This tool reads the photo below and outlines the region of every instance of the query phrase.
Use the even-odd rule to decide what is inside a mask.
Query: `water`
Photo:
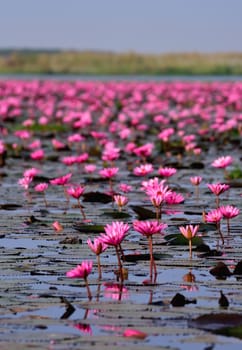
[[[177,81],[200,82],[212,82],[216,81],[221,82],[229,82],[242,81],[242,75],[237,75],[233,76],[227,75],[226,76],[220,75],[196,75],[192,76],[182,75],[164,75],[160,76],[152,75],[97,75],[99,76],[72,74],[0,74],[0,80],[46,80],[69,81],[97,81],[108,82],[115,81],[119,82],[123,81],[152,82],[173,82]]]

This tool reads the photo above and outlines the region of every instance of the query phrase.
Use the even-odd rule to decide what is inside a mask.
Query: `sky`
[[[98,50],[120,52],[130,51],[144,53],[191,52],[227,52],[231,51],[242,52],[242,0],[0,0],[0,48],[48,48],[86,50]]]

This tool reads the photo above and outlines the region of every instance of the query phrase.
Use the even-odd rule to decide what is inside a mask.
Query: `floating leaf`
[[[210,313],[212,314],[207,314],[197,317],[199,318],[194,319],[189,322],[189,326],[200,329],[211,331],[215,331],[220,330],[224,328],[231,327],[238,327],[238,326],[242,327],[242,316],[241,314],[231,313]]]
[[[104,204],[112,202],[112,196],[109,195],[101,192],[95,191],[97,192],[88,192],[83,194],[83,202],[95,202],[104,203]]]
[[[146,261],[149,261],[150,259],[150,254],[141,253],[139,254],[131,254],[125,255],[125,261],[128,262]],[[172,256],[168,254],[156,253],[154,253],[153,256],[155,260],[161,260],[167,258],[171,258]]]
[[[81,244],[82,242],[82,240],[80,238],[76,237],[67,237],[61,241],[60,240],[60,244]]]
[[[74,223],[73,226],[74,229],[80,232],[85,233],[100,233],[104,232],[104,226],[102,225],[84,225],[81,223]]]
[[[222,262],[218,262],[218,264],[213,268],[209,270],[210,274],[211,274],[217,278],[226,279],[226,277],[232,276],[230,275],[233,273],[231,273],[226,264]]]
[[[234,275],[242,275],[242,261],[239,261],[236,266],[233,272]]]
[[[156,218],[156,216],[155,212],[152,211],[148,209],[141,206],[136,206],[132,205],[131,207],[133,211],[137,214],[139,219],[143,220],[148,219],[152,219]]]
[[[217,330],[215,333],[221,335],[235,337],[241,339],[242,339],[242,326],[237,326],[239,327],[228,327]]]
[[[167,242],[167,244],[172,245],[188,245],[188,241],[182,234],[178,233],[176,234],[170,234],[165,236],[164,238]],[[193,246],[197,246],[203,244],[203,241],[201,237],[197,236],[195,236],[192,240],[192,244]]]
[[[22,205],[14,204],[1,204],[0,206],[0,210],[7,210],[12,211],[10,210],[15,210],[22,207]]]
[[[104,211],[102,215],[108,216],[114,219],[119,219],[131,217],[131,215],[126,212],[112,211]]]

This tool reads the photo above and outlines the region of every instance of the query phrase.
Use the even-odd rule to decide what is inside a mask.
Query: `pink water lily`
[[[48,205],[45,194],[45,192],[48,188],[49,184],[48,186],[48,183],[40,183],[38,184],[34,187],[34,190],[37,192],[42,192],[44,196],[44,198],[45,206],[47,207]]]
[[[235,207],[231,205],[225,205],[227,206],[222,206],[219,208],[222,215],[227,221],[227,227],[228,235],[230,232],[230,219],[235,217],[239,215],[240,211],[239,208]]]
[[[175,173],[176,175],[177,170],[175,168],[167,167],[160,167],[158,170],[158,174],[161,176],[166,177],[170,177],[174,175]]]
[[[224,244],[224,238],[220,228],[220,222],[223,216],[219,207],[208,212],[205,217],[206,222],[213,223],[215,223],[217,227],[217,229],[222,241],[222,244]]]
[[[99,278],[100,280],[102,276],[101,269],[100,254],[102,254],[108,247],[108,245],[103,242],[98,236],[97,238],[95,238],[93,242],[89,239],[88,238],[87,243],[90,249],[95,253],[97,257],[98,269]]]
[[[153,170],[153,165],[151,164],[142,164],[142,165],[135,167],[133,171],[133,174],[137,176],[145,176],[153,172],[154,168]]]
[[[88,275],[91,273],[93,264],[92,261],[84,261],[80,264],[82,265],[77,265],[77,267],[73,269],[66,272],[66,276],[70,278],[83,278],[86,284],[87,291],[89,299],[90,301],[92,298],[91,292],[90,290],[87,279]]]
[[[153,271],[154,273],[154,281],[156,280],[157,272],[156,265],[153,253],[153,245],[152,236],[155,234],[159,234],[163,233],[163,231],[167,226],[167,225],[158,221],[135,221],[133,222],[133,226],[135,230],[148,238],[149,245],[150,259],[150,279],[152,282],[153,276]]]
[[[119,209],[119,211],[122,211],[122,208],[127,204],[129,200],[127,196],[121,195],[117,194],[119,195],[114,195],[114,197],[113,197],[115,202],[117,205]]]
[[[102,233],[100,236],[100,240],[101,238],[102,242],[109,246],[114,246],[115,248],[119,266],[119,271],[121,279],[122,282],[124,278],[122,264],[120,254],[123,255],[121,244],[124,239],[127,235],[129,230],[130,230],[130,226],[123,222],[115,221],[110,224],[105,225],[104,229],[106,233]]]
[[[229,190],[230,186],[226,184],[217,183],[215,184],[207,184],[208,188],[215,194],[216,198],[216,205],[218,209],[220,203],[219,196],[226,191]]]
[[[211,165],[214,167],[219,168],[225,168],[232,164],[233,160],[234,159],[230,156],[222,156],[218,158],[213,161]]]
[[[180,226],[179,229],[182,234],[189,242],[189,246],[190,258],[192,258],[192,239],[194,238],[198,231],[199,227],[199,225],[187,225],[185,226]]]
[[[191,184],[195,186],[195,194],[197,201],[199,198],[199,186],[202,180],[202,177],[200,176],[193,176],[195,177],[190,177],[190,180]]]

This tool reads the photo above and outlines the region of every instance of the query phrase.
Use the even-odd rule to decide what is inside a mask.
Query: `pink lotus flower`
[[[37,192],[42,192],[44,196],[44,202],[46,207],[48,206],[47,199],[46,201],[45,191],[47,190],[48,186],[48,184],[46,183],[40,183],[38,184],[34,187],[34,190]]]
[[[82,278],[86,279],[89,274],[91,273],[93,264],[92,261],[83,261],[81,265],[77,265],[77,267],[71,270],[66,273],[66,276],[70,278]]]
[[[70,278],[83,278],[85,282],[89,299],[90,301],[92,298],[91,292],[90,290],[87,279],[88,275],[91,273],[93,264],[92,261],[83,261],[81,265],[77,265],[77,267],[71,270],[66,273],[66,276]]]
[[[85,190],[85,187],[80,185],[76,186],[72,186],[68,188],[67,188],[66,192],[72,197],[76,199],[79,199],[83,194]]]
[[[207,184],[208,188],[217,196],[218,196],[229,189],[230,187],[229,185],[225,184],[215,183],[217,184]]]
[[[202,179],[202,177],[200,176],[193,176],[195,177],[190,177],[190,181],[192,185],[197,186],[201,183]]]
[[[133,173],[134,175],[139,176],[145,176],[149,174],[153,171],[153,165],[151,164],[143,164],[139,166],[134,168]]]
[[[227,206],[222,206],[219,208],[221,213],[224,218],[226,218],[227,222],[227,227],[228,235],[230,232],[230,219],[235,217],[239,215],[240,211],[239,209],[231,205],[225,205]]]
[[[165,185],[165,180],[159,181],[159,179],[158,178],[154,178],[147,181],[143,181],[142,184],[142,189],[144,189],[154,207],[156,208],[156,218],[158,221],[161,217],[161,208],[166,199],[166,196],[171,193],[171,191],[168,186]]]
[[[220,157],[213,161],[211,165],[214,167],[219,168],[225,168],[231,164],[232,164],[233,160],[234,159],[230,156],[224,156]]]
[[[224,238],[220,228],[220,222],[223,216],[219,208],[212,210],[205,215],[205,221],[211,223],[215,223],[217,227],[217,229],[222,241],[222,244],[224,244]]]
[[[28,145],[28,149],[32,150],[30,149],[37,149],[35,148],[40,149],[41,147],[41,141],[40,140],[36,140],[32,142]]]
[[[102,160],[107,161],[113,161],[119,158],[120,154],[120,148],[116,147],[115,146],[113,142],[107,142],[105,146],[102,155]]]
[[[160,223],[157,221],[136,221],[132,223],[135,230],[148,238],[149,245],[150,259],[150,279],[152,282],[153,276],[153,270],[154,272],[154,282],[155,282],[157,275],[156,263],[155,262],[153,252],[153,243],[152,238],[153,234],[161,234],[162,232],[167,226],[166,224]]]
[[[124,183],[123,183],[119,185],[120,192],[121,191],[125,193],[127,193],[131,191],[132,190],[132,186],[128,185]]]
[[[84,137],[78,133],[79,134],[73,134],[69,136],[68,137],[67,139],[69,143],[78,143],[84,140]]]
[[[185,226],[180,226],[179,229],[182,234],[186,239],[191,240],[196,235],[199,228],[199,225],[187,225]]]
[[[60,150],[66,148],[66,145],[62,142],[56,139],[53,139],[51,140],[53,148],[57,150]]]
[[[123,252],[121,248],[121,243],[128,233],[130,226],[127,224],[122,222],[116,221],[118,222],[112,222],[112,224],[108,224],[104,227],[105,233],[104,233],[100,235],[100,240],[101,238],[102,242],[110,246],[114,246],[115,248],[118,261],[119,269],[119,274],[122,282],[124,279],[122,264],[120,254],[120,252],[123,256]]]
[[[147,143],[147,144],[137,147],[136,146],[133,150],[133,153],[137,155],[138,156],[139,156],[144,159],[146,159],[146,157],[150,156],[154,147],[154,144],[152,143]]]
[[[35,168],[29,168],[31,169],[26,169],[23,174],[25,178],[26,177],[31,177],[33,178],[41,172],[39,169]]]
[[[115,221],[117,222],[112,222],[112,224],[108,224],[104,227],[105,233],[101,234],[100,239],[101,237],[102,242],[108,245],[113,246],[117,246],[121,244],[123,240],[126,236],[130,228],[131,227],[127,224],[119,221]]]
[[[41,149],[34,151],[30,154],[31,159],[40,161],[41,160],[45,157],[45,154],[43,150]]]
[[[77,199],[78,204],[78,208],[79,207],[84,220],[86,220],[86,216],[83,208],[80,202],[80,198],[83,194],[85,190],[85,187],[80,185],[76,186],[72,186],[66,189],[66,191],[67,195],[68,195],[76,199]]]
[[[189,246],[190,258],[192,258],[192,238],[197,234],[199,227],[199,225],[189,225],[185,226],[180,226],[179,229],[182,234],[189,242]]]
[[[46,183],[40,183],[38,184],[34,187],[34,188],[36,192],[43,192],[47,190],[48,186],[48,184]]]
[[[89,239],[88,238],[87,243],[90,249],[96,254],[97,258],[98,268],[99,278],[100,280],[102,276],[101,269],[100,254],[101,254],[107,249],[108,245],[107,245],[98,237],[99,238],[95,238],[93,242]]]
[[[207,213],[205,217],[206,218],[206,222],[215,223],[221,222],[219,221],[221,220],[223,215],[222,214],[220,210],[220,208],[216,208],[218,209],[214,209]]]
[[[18,180],[18,184],[26,190],[30,187],[29,186],[33,179],[33,177],[26,176]]]
[[[117,175],[117,174],[119,170],[119,168],[115,167],[111,168],[105,168],[100,170],[99,173],[103,178],[107,178],[108,179],[112,178]]]
[[[56,221],[54,222],[53,222],[52,226],[55,231],[57,232],[61,232],[63,230],[63,226],[57,221]]]
[[[151,221],[138,221],[138,220],[133,222],[133,226],[136,231],[147,237],[151,236],[154,234],[161,234],[164,229],[167,228],[167,224],[161,223],[155,220]]]
[[[86,164],[84,167],[85,172],[89,174],[93,174],[91,173],[95,172],[96,168],[96,165],[94,164]]]
[[[96,255],[100,255],[102,253],[107,249],[108,245],[107,245],[98,237],[96,238],[95,238],[93,242],[92,242],[90,238],[89,240],[88,238],[87,243],[89,247]]]
[[[184,197],[180,194],[173,191],[170,192],[165,195],[165,201],[168,205],[179,204],[183,202],[184,202]]]
[[[221,194],[226,191],[230,188],[230,186],[226,184],[222,184],[218,183],[216,184],[207,184],[208,188],[216,195],[216,205],[218,209],[219,205],[219,198],[220,194]]]
[[[160,167],[158,170],[159,175],[165,177],[170,177],[174,175],[175,173],[176,175],[177,170],[175,168],[167,167]]]
[[[238,208],[231,205],[227,205],[225,206],[221,206],[220,209],[221,214],[222,212],[223,217],[228,218],[228,219],[233,218],[239,215],[240,211]]]
[[[117,194],[119,195],[114,195],[113,200],[114,198],[115,203],[118,205],[119,209],[119,211],[121,211],[123,207],[127,204],[129,200],[128,197],[124,196],[125,195],[121,195]]]
[[[69,173],[65,175],[61,177],[60,177],[50,180],[50,183],[51,185],[64,186],[67,184],[72,176],[72,173]]]

